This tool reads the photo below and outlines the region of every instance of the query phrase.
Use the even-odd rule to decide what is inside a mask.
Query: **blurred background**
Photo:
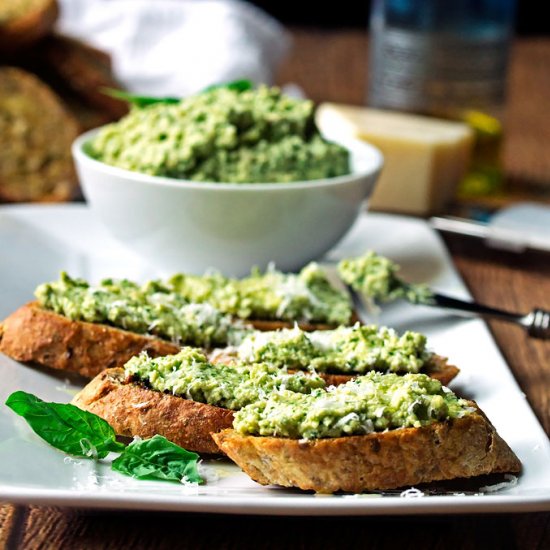
[[[343,27],[360,29],[365,27],[369,15],[371,4],[369,0],[362,2],[356,2],[352,0],[344,0],[337,3],[337,5],[329,3],[323,5],[319,3],[315,5],[315,9],[305,10],[299,10],[291,3],[278,2],[270,0],[252,2],[286,24],[313,27],[334,28]],[[519,35],[549,34],[550,30],[550,20],[544,16],[544,4],[536,0],[521,0],[518,2],[515,29]]]
[[[61,201],[81,198],[70,154],[70,144],[80,132],[120,119],[128,112],[128,103],[106,89],[156,96],[186,96],[212,84],[243,78],[283,86],[288,93],[337,107],[335,117],[331,111],[329,131],[337,120],[345,120],[349,131],[378,145],[386,156],[386,168],[379,188],[395,183],[388,200],[373,196],[372,208],[424,216],[444,213],[484,220],[494,211],[521,201],[550,202],[550,158],[546,153],[550,135],[546,95],[550,85],[550,20],[544,16],[544,4],[533,0],[519,0],[514,14],[514,0],[463,0],[455,2],[400,0],[379,1],[379,24],[368,32],[371,3],[347,1],[313,6],[270,1],[243,2],[216,0],[2,0],[0,7],[0,202]],[[442,48],[442,42],[433,42],[436,28],[419,28],[431,45],[421,52],[420,66],[397,58],[400,76],[422,69],[421,103],[406,96],[388,80],[386,56],[396,52],[384,42],[392,32],[391,16],[382,11],[432,5],[444,15],[459,4],[469,9],[482,5],[490,12],[508,7],[509,14],[492,46],[481,46],[458,26],[450,31],[468,38],[452,45],[454,54],[441,54],[442,64],[433,53]],[[402,184],[403,174],[415,174],[417,164],[392,172],[406,157],[406,151],[394,145],[402,136],[391,135],[392,143],[371,131],[371,112],[345,110],[350,106],[373,107],[451,120],[467,125],[474,136],[471,161],[464,161],[462,148],[457,147],[451,162],[468,164],[468,171],[448,182],[440,169],[437,177],[427,174],[422,181]],[[455,92],[464,94],[450,107],[428,99],[430,89],[446,100]],[[438,139],[425,154],[434,165],[443,162]],[[469,70],[471,74],[450,93],[449,82],[459,80],[455,75]],[[410,193],[425,194],[420,205],[411,208]],[[418,45],[409,44],[399,55],[409,52],[419,55]],[[476,86],[477,99],[463,89]]]

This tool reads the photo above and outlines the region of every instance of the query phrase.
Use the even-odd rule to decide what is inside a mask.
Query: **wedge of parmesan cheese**
[[[324,135],[331,139],[358,137],[378,147],[384,155],[386,163],[369,203],[371,209],[422,215],[440,212],[452,198],[457,185],[467,171],[473,142],[473,133],[469,126],[463,123],[401,113],[324,102],[317,110],[317,123]]]

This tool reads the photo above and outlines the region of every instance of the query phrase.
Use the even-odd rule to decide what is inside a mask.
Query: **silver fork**
[[[433,297],[433,304],[434,306],[453,310],[489,319],[495,319],[516,324],[524,328],[531,337],[543,339],[550,339],[550,311],[537,308],[528,313],[523,315],[487,306],[471,301],[466,301],[435,293]]]
[[[434,293],[430,302],[422,304],[451,310],[473,317],[477,316],[488,319],[495,319],[512,323],[520,326],[525,329],[530,337],[542,339],[550,339],[550,311],[537,308],[524,315],[486,306],[472,301],[463,300],[443,295],[438,293]],[[359,293],[354,290],[348,285],[346,285],[352,299],[354,306],[359,313],[366,313],[368,312],[365,302]]]

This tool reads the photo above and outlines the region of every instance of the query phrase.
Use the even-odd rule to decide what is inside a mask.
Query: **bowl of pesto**
[[[92,210],[116,238],[163,270],[201,273],[210,267],[238,277],[249,272],[251,266],[265,267],[272,261],[282,270],[294,270],[321,256],[337,243],[352,225],[372,191],[383,163],[382,155],[376,148],[357,140],[334,142],[324,138],[315,126],[313,102],[287,97],[278,88],[238,89],[218,87],[181,100],[158,101],[144,106],[136,106],[121,120],[83,134],[73,143],[73,154],[84,194]]]

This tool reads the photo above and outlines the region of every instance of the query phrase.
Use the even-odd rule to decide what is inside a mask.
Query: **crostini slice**
[[[273,331],[246,333],[238,345],[224,349],[214,350],[210,353],[210,358],[213,362],[224,363],[263,363],[298,370],[313,370],[325,379],[328,385],[338,385],[371,371],[406,373],[424,373],[446,385],[458,374],[459,370],[456,366],[449,364],[445,358],[428,350],[426,337],[419,333],[408,331],[400,334],[391,328],[357,324],[320,331],[304,331],[298,327]]]
[[[368,490],[385,490],[435,481],[472,477],[492,473],[517,473],[522,469],[519,460],[473,401],[460,399],[438,382],[422,374],[410,374],[400,377],[394,374],[370,373],[340,386],[314,390],[308,396],[278,390],[235,413],[233,428],[212,435],[217,445],[254,480],[265,485],[272,484],[325,493],[341,491],[358,493]]]
[[[92,378],[107,368],[123,367],[133,356],[145,351],[152,357],[175,354],[182,348],[179,344],[147,334],[140,334],[105,324],[82,321],[74,321],[62,315],[45,309],[34,301],[23,306],[6,318],[0,326],[0,352],[18,361],[37,364],[51,368],[75,373],[87,378]],[[422,371],[446,385],[458,374],[459,370],[456,366],[449,364],[445,358],[436,354],[429,354]],[[232,363],[240,361],[235,347],[214,350],[209,357],[213,363]],[[329,385],[338,385],[346,382],[358,374],[340,374],[335,369],[319,373]],[[272,330],[265,334],[277,332]],[[284,366],[278,362],[276,366]]]
[[[118,435],[148,437],[158,434],[189,450],[210,454],[221,453],[210,435],[232,425],[234,411],[253,402],[275,388],[288,387],[297,392],[307,391],[326,385],[321,378],[300,373],[288,374],[285,370],[264,365],[242,366],[212,365],[198,349],[185,347],[176,354],[163,357],[153,358],[144,353],[128,361],[124,368],[109,369],[99,374],[74,397],[72,404],[106,419]]]
[[[212,435],[218,447],[255,481],[263,485],[276,485],[314,491],[319,493],[379,491],[416,485],[429,482],[497,473],[520,473],[521,462],[481,412],[477,411],[468,416],[451,421],[439,422],[420,428],[404,428],[366,435],[314,440],[302,440],[244,435],[233,429],[226,429]]]
[[[141,285],[128,280],[105,279],[95,286],[82,279],[73,278],[63,272],[58,281],[42,284],[36,290],[37,301],[26,304],[6,318],[0,326],[0,351],[16,360],[36,363],[47,367],[72,371],[91,378],[106,368],[121,367],[133,356],[145,349],[155,355],[176,353],[182,345],[193,345],[206,348],[229,344],[245,330],[269,330],[292,326],[293,322],[283,319],[238,319],[227,305],[228,311],[222,311],[205,300],[204,293],[221,277],[221,295],[229,294],[235,282],[221,276],[206,278],[183,276],[175,277],[173,282],[151,281]],[[271,272],[265,276],[255,275],[248,279],[259,286],[263,296],[267,293],[266,283],[273,279],[281,286],[288,275],[277,272]],[[330,324],[313,322],[307,315],[301,326],[308,330],[331,328]],[[328,282],[322,279],[318,292],[328,294],[334,299],[341,297],[338,290],[327,287]],[[238,309],[245,317],[251,298],[249,289]],[[308,287],[303,280],[301,286],[291,279],[299,289],[296,296],[301,297]],[[347,302],[343,299],[342,306],[345,314]],[[206,289],[194,294],[203,285]],[[223,298],[218,296],[217,301],[222,302]]]

